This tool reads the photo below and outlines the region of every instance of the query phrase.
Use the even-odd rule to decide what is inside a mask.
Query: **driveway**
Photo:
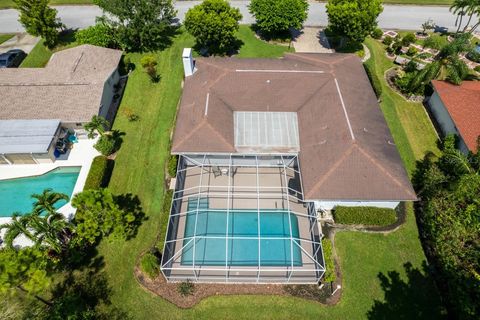
[[[30,53],[33,48],[37,43],[40,39],[39,37],[34,37],[30,35],[23,33],[22,34],[18,34],[1,44],[0,45],[0,53],[2,53],[12,49],[20,49],[27,53],[27,54]]]
[[[334,51],[330,47],[327,39],[323,31],[323,29],[314,27],[306,27],[297,33],[294,33],[294,38],[293,45],[296,52],[302,52],[325,53],[331,53]]]
[[[380,28],[388,28],[409,30],[416,29],[420,29],[422,23],[431,18],[439,26],[449,28],[455,28],[455,17],[446,6],[425,6],[403,5],[384,5],[384,10],[378,20]],[[95,6],[56,6],[59,16],[66,25],[71,28],[83,28],[95,24],[95,17],[101,15],[101,10]],[[23,28],[18,21],[18,14],[16,10],[10,9],[5,10],[0,10],[0,32],[6,33],[19,32],[23,32]],[[305,26],[326,26],[328,22],[325,6],[325,3],[313,2],[309,2],[310,7],[308,16]],[[253,17],[249,14],[248,9],[249,1],[245,0],[240,1],[236,0],[230,2],[232,6],[239,8],[243,16],[241,23],[246,24],[250,24],[254,22]],[[178,11],[177,17],[182,21],[187,10],[195,5],[200,3],[200,1],[176,1],[175,6]]]

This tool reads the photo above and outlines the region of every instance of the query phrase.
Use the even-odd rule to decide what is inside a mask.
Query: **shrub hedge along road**
[[[395,223],[396,219],[396,214],[395,210],[387,208],[365,207],[350,207],[336,206],[333,212],[333,216],[336,223],[343,224],[358,224],[365,225],[386,226]]]

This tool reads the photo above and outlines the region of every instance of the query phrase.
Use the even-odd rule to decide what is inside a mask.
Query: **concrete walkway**
[[[0,53],[2,53],[12,49],[20,49],[27,53],[27,54],[30,53],[33,48],[38,42],[41,39],[38,37],[34,37],[30,35],[23,33],[22,34],[18,34],[1,44],[0,45]]]
[[[321,28],[310,27],[306,27],[294,35],[294,39],[293,44],[296,52],[303,52],[326,53],[332,53],[333,51],[330,46],[324,32]]]

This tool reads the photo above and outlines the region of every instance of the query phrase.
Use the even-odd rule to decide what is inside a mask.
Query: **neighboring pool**
[[[60,167],[42,175],[22,178],[9,179],[5,180],[0,180],[0,217],[10,217],[15,212],[26,213],[31,212],[34,200],[30,196],[35,193],[42,193],[44,189],[51,188],[53,191],[63,193],[71,196],[80,171],[80,167]],[[66,201],[61,201],[56,204],[57,209],[66,204]]]
[[[214,266],[225,266],[226,247],[228,242],[228,252],[227,265],[232,266],[257,266],[259,242],[256,238],[258,234],[258,215],[256,210],[237,211],[233,210],[228,212],[228,241],[221,239],[197,239],[195,250],[195,265]],[[202,199],[197,219],[194,212],[187,214],[184,238],[191,237],[195,234],[195,218],[197,220],[196,236],[212,236],[225,237],[227,221],[227,211],[208,211],[208,199]],[[292,261],[290,246],[292,242],[288,239],[261,239],[260,244],[260,266],[290,266]],[[261,210],[260,215],[260,237],[290,237],[289,213],[285,210],[274,210]],[[181,261],[181,265],[193,265],[193,241],[183,249]],[[293,266],[302,266],[301,249],[294,243],[293,248]],[[299,237],[298,221],[295,215],[291,213],[291,221],[292,235],[294,239]],[[196,203],[189,202],[189,211],[196,209]],[[237,239],[233,237],[252,237],[252,239]],[[184,240],[184,246],[189,240]]]

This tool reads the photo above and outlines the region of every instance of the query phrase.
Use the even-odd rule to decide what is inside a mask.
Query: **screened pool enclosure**
[[[325,271],[321,240],[321,236],[313,204],[303,202],[300,173],[297,159],[295,155],[273,156],[237,155],[205,155],[184,155],[180,157],[177,172],[176,186],[173,198],[161,269],[168,281],[219,282],[290,283],[317,283]]]

